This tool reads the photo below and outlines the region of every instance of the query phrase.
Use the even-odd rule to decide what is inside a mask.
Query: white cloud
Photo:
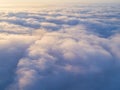
[[[72,82],[72,79],[76,79],[75,78],[79,80],[80,79],[79,75],[81,78],[85,78],[85,80],[83,79],[85,83],[83,84],[88,85],[89,83],[92,87],[92,84],[87,82],[86,78],[91,79],[93,79],[88,75],[92,74],[93,76],[97,74],[102,75],[106,75],[105,73],[111,69],[116,69],[117,71],[117,67],[115,67],[119,61],[116,61],[115,58],[118,60],[120,59],[118,54],[120,47],[115,46],[120,44],[118,40],[114,39],[115,38],[119,38],[119,36],[118,35],[111,38],[112,39],[107,39],[101,38],[93,34],[92,36],[90,33],[84,31],[83,28],[79,27],[75,28],[75,27],[71,29],[70,28],[64,31],[58,32],[48,32],[41,38],[35,41],[35,43],[31,45],[28,49],[27,54],[23,59],[19,60],[18,66],[17,69],[17,78],[15,82],[20,89],[21,90],[31,90],[34,88],[35,90],[42,89],[49,90],[47,89],[52,89],[57,88],[55,89],[60,89],[60,86],[62,89],[66,89],[69,87],[60,84],[60,83],[64,83],[66,79],[72,83],[72,89],[73,88],[77,88],[75,89],[83,88],[81,89],[89,90],[81,86],[82,85],[76,87],[76,84],[73,83],[74,82],[81,84],[84,82],[80,81],[75,81]],[[95,87],[98,88],[97,85],[101,84],[94,81],[93,83],[97,86]],[[66,80],[66,85],[71,85]],[[101,79],[103,80],[109,76],[105,76],[105,77]],[[98,81],[102,78],[96,78]],[[35,73],[34,76],[31,72],[31,71]],[[32,74],[27,75],[27,73],[31,73]],[[66,78],[67,75],[71,75],[69,76]],[[44,82],[45,85],[41,84]],[[112,44],[111,42],[116,42]],[[111,78],[109,78],[110,80],[111,82]],[[100,88],[104,89],[103,87]],[[114,79],[117,80],[117,79],[118,78]],[[108,88],[107,86],[106,89]]]
[[[86,90],[115,90],[113,89],[119,90],[120,88],[119,84],[120,74],[120,61],[119,63],[120,57],[120,43],[119,41],[120,35],[119,31],[120,29],[118,17],[119,19],[118,9],[112,9],[113,6],[92,6],[77,6],[70,9],[69,7],[44,9],[39,11],[25,12],[8,12],[0,13],[1,17],[0,18],[0,74],[0,89],[3,90],[47,90],[81,90],[79,89]]]

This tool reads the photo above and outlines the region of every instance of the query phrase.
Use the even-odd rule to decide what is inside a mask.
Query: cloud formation
[[[79,6],[75,5],[70,10],[69,7],[44,9],[39,11],[25,12],[0,12],[1,17],[0,18],[0,78],[0,89],[3,90],[81,90],[79,89],[86,90],[119,90],[120,88],[119,84],[120,74],[120,52],[119,54],[120,48],[120,31],[119,11],[118,6],[110,5],[105,5],[107,6],[101,5],[97,6],[93,5],[89,6]]]

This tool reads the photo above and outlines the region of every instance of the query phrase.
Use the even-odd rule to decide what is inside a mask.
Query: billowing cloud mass
[[[0,12],[0,90],[120,90],[120,40],[120,11],[119,13],[120,7],[117,5],[110,5],[80,5],[64,7],[45,8],[35,11],[20,11],[12,12],[14,11],[4,12]]]

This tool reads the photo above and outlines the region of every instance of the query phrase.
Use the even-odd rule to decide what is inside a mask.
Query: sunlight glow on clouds
[[[16,11],[0,12],[0,90],[119,90],[120,88],[120,55],[119,50],[120,52],[120,22],[119,17],[120,19],[119,12],[120,8],[118,4],[102,4],[92,5],[94,4],[88,5],[81,5],[77,4],[76,6],[69,6],[50,8],[43,8],[42,10],[30,11]]]
[[[72,3],[78,2],[81,3],[120,3],[120,0],[62,0],[64,1],[58,0],[1,0],[0,3],[2,7],[5,6],[15,6],[13,7],[17,6],[15,7],[22,6],[37,6],[35,5],[40,6],[42,6],[52,4],[58,4],[59,6],[60,3],[64,4],[65,3],[69,3],[67,4]]]

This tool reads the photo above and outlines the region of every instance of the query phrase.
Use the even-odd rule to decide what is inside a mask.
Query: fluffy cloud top
[[[119,54],[120,48],[120,34],[119,7],[115,5],[105,5],[107,6],[101,5],[97,6],[93,5],[89,6],[80,6],[76,5],[69,9],[69,7],[44,9],[39,11],[25,12],[0,12],[0,72],[0,89],[3,90],[81,90],[79,89],[86,90],[119,90],[120,88],[119,84],[120,74],[120,52]]]

